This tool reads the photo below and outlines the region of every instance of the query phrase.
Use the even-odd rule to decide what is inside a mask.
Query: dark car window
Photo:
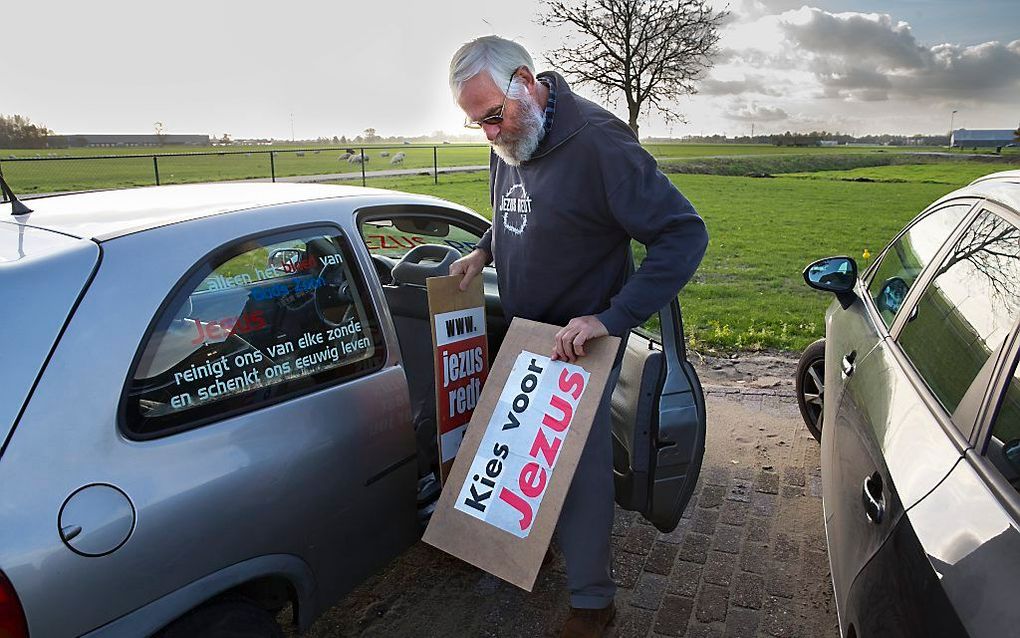
[[[1020,490],[1020,370],[1015,361],[1012,376],[999,404],[985,454],[992,464],[1010,483],[1015,489]]]
[[[377,321],[364,293],[366,287],[354,264],[344,237],[336,229],[308,229],[247,240],[221,250],[197,266],[157,319],[130,378],[124,405],[126,429],[133,435],[148,436],[173,431],[271,402],[292,394],[355,376],[382,365],[384,354]]]
[[[425,215],[415,216],[401,216],[381,219],[375,218],[361,223],[361,232],[367,248],[373,254],[399,259],[416,246],[426,244],[435,244],[452,247],[463,255],[470,253],[479,240],[480,235],[457,224]]]
[[[909,290],[921,272],[932,260],[970,209],[972,202],[951,205],[935,210],[917,221],[887,249],[869,284],[869,293],[887,327],[891,325]]]
[[[949,413],[953,412],[991,353],[999,348],[1011,329],[1020,311],[1020,229],[994,214],[983,210],[960,237],[911,312],[898,338],[901,347],[937,398]]]

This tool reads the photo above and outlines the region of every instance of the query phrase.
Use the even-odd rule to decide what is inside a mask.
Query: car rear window
[[[971,384],[994,351],[1000,348],[1020,314],[1020,229],[990,211],[982,211],[959,238],[920,297],[898,337],[899,344],[925,382],[948,412],[953,413]]]
[[[1013,373],[999,404],[985,454],[993,465],[1014,488],[1020,491],[1020,369],[1014,360]]]
[[[142,437],[162,435],[242,412],[380,368],[385,357],[378,321],[365,294],[365,284],[351,256],[348,243],[339,230],[319,228],[285,232],[241,241],[219,251],[195,267],[156,319],[130,376],[122,410],[127,433]]]

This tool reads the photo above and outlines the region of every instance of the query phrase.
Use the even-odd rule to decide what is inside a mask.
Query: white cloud
[[[972,128],[1015,126],[1017,97],[1020,93],[1020,40],[968,44],[923,42],[910,24],[894,13],[830,12],[789,0],[742,0],[730,6],[736,15],[724,29],[720,43],[721,53],[707,79],[701,84],[701,95],[692,98],[688,118],[692,125],[685,132],[699,133],[712,127],[743,134],[745,121],[759,123],[758,131],[785,125],[794,130],[826,129],[860,133],[873,132],[905,133],[938,132],[948,129],[949,111],[960,110],[955,124]]]
[[[745,102],[741,100],[734,100],[723,114],[727,119],[745,122],[774,122],[789,119],[788,113],[781,108],[764,105],[754,101],[749,102]]]

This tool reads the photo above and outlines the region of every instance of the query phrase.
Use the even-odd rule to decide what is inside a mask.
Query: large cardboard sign
[[[435,376],[438,442],[440,459],[440,479],[445,482],[461,444],[467,425],[478,402],[488,371],[488,353],[483,284],[480,276],[474,278],[466,291],[459,291],[461,275],[426,279],[435,359]]]
[[[573,364],[548,359],[558,327],[515,318],[493,364],[447,482],[424,536],[424,541],[524,589],[532,589],[597,410],[620,342],[615,336],[598,339],[585,345],[587,355]]]

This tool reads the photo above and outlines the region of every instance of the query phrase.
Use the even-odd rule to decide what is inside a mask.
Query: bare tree
[[[984,212],[966,230],[958,241],[953,251],[939,269],[936,277],[946,272],[958,263],[967,262],[986,279],[991,287],[993,297],[1014,307],[1020,297],[1020,229],[997,216]]]
[[[627,104],[630,126],[636,135],[639,129],[638,118],[654,108],[669,121],[685,121],[676,101],[682,96],[696,93],[696,83],[711,66],[719,37],[718,28],[728,13],[714,11],[705,0],[583,0],[579,4],[561,0],[548,0],[538,22],[549,27],[569,27],[578,33],[565,37],[563,46],[550,52],[546,57],[551,64],[560,68],[575,83],[592,86],[608,102],[615,102],[622,94]]]

